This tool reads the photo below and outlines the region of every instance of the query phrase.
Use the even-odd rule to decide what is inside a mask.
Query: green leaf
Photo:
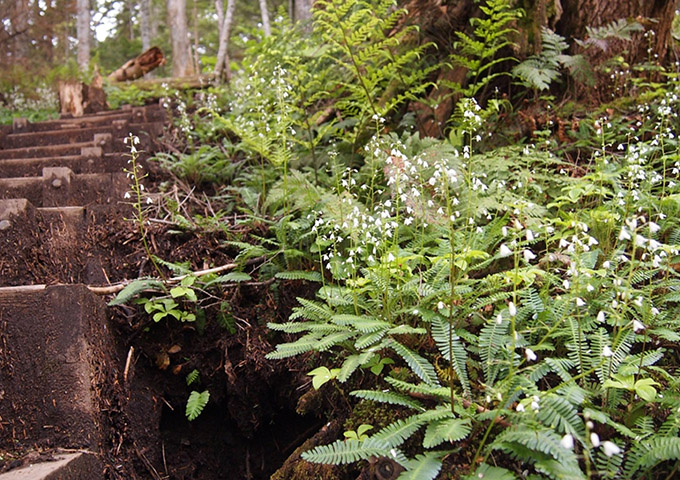
[[[430,448],[437,446],[444,442],[455,442],[463,439],[470,433],[471,427],[469,419],[450,418],[428,424],[423,442],[423,447]]]
[[[309,372],[308,375],[312,377],[312,381],[313,387],[317,390],[323,385],[329,381],[337,377],[337,376],[341,369],[330,369],[330,371],[327,367],[323,366],[315,369]]]
[[[399,343],[394,340],[390,340],[387,345],[399,355],[400,355],[413,371],[418,376],[426,383],[433,386],[438,386],[439,382],[434,368],[428,360]]]
[[[185,414],[187,419],[191,421],[198,417],[208,403],[210,395],[209,390],[204,390],[206,391],[200,393],[196,391],[192,391],[187,402]]]
[[[398,480],[432,480],[437,477],[442,467],[441,454],[437,452],[429,452],[422,455],[417,455],[415,459],[409,461],[407,465],[407,471],[402,473],[398,478]]]
[[[638,380],[635,384],[635,391],[638,396],[644,400],[648,402],[653,401],[656,397],[657,391],[654,387],[654,385],[660,385],[652,379],[648,378]]]
[[[114,306],[127,303],[135,296],[144,291],[152,290],[155,291],[162,290],[163,286],[163,282],[159,280],[146,278],[134,280],[119,292],[114,299],[109,302],[107,306]]]
[[[194,369],[186,375],[186,384],[189,386],[198,381],[199,375],[199,371],[196,369]]]

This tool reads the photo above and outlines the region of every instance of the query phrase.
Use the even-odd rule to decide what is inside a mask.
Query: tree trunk
[[[618,19],[632,19],[642,23],[646,31],[654,31],[652,38],[644,38],[644,32],[633,35],[633,41],[622,45],[622,49],[628,50],[629,54],[626,60],[630,63],[637,63],[649,60],[663,64],[667,57],[676,0],[645,0],[641,1],[619,0],[561,0],[563,12],[556,25],[556,31],[567,38],[583,38],[588,37],[586,27],[594,28],[604,26]],[[606,54],[611,56],[611,51]]]
[[[29,24],[30,10],[28,0],[16,0],[15,5],[15,10],[14,15],[11,21],[12,26],[11,33],[14,45],[14,57],[20,59],[27,59],[29,52],[30,38],[28,30],[29,30]]]
[[[297,22],[302,22],[310,20],[312,17],[312,12],[313,0],[293,0],[293,20]]]
[[[140,0],[140,24],[142,48],[143,51],[147,51],[151,47],[152,37],[151,3],[151,0]]]
[[[186,14],[186,4],[185,0],[167,0],[167,12],[169,31],[171,36],[173,77],[184,77],[194,75],[193,63],[191,57],[191,51],[189,41]]]
[[[259,0],[260,7],[262,20],[263,29],[265,37],[271,36],[271,29],[268,11],[267,6],[267,0]]]
[[[91,38],[90,15],[90,5],[89,0],[77,0],[77,38],[78,42],[77,53],[77,61],[82,71],[87,71],[89,67],[90,55],[90,42]]]
[[[231,74],[229,63],[229,56],[228,52],[229,42],[235,8],[235,0],[227,0],[227,10],[223,14],[222,0],[216,0],[216,6],[218,14],[218,20],[223,19],[219,26],[219,47],[217,56],[217,60],[215,68],[216,82],[222,79],[230,80]]]

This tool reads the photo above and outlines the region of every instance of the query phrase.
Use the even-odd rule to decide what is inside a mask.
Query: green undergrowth
[[[627,78],[620,92],[644,96],[647,102],[588,110],[600,113],[562,118],[555,95],[534,104],[547,120],[524,137],[499,134],[515,119],[511,97],[494,93],[493,82],[514,81],[511,93],[535,95],[568,72],[568,59],[554,60],[565,47],[553,36],[552,50],[521,61],[508,58],[520,12],[509,1],[489,0],[483,15],[444,59],[391,2],[319,1],[312,33],[306,35],[284,20],[275,24],[273,36],[249,47],[243,69],[226,92],[206,92],[194,114],[181,105],[175,116],[177,129],[185,134],[185,148],[157,158],[183,181],[208,190],[194,216],[168,195],[166,217],[180,230],[221,231],[239,266],[258,260],[255,278],[241,269],[239,281],[306,282],[317,285],[316,297],[301,296],[289,320],[267,325],[281,340],[267,356],[270,362],[316,352],[309,382],[323,394],[357,384],[344,397],[351,413],[342,439],[303,452],[304,461],[321,464],[365,464],[383,456],[401,466],[400,479],[468,478],[543,479],[674,478],[680,458],[680,403],[678,365],[680,281],[680,153],[676,136],[680,89],[673,75],[653,84],[645,76]],[[445,130],[446,139],[420,136],[417,112],[429,105],[437,71],[466,64],[470,72]],[[367,405],[396,412],[395,416],[366,413]],[[543,61],[550,67],[544,78],[534,76]],[[617,23],[619,35],[638,29]],[[154,302],[175,297],[168,291]],[[200,282],[199,297],[210,289]]]

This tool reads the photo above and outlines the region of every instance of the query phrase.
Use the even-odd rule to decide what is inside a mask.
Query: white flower
[[[572,435],[571,434],[567,434],[562,437],[560,444],[563,448],[568,449],[573,449],[574,445],[574,439]]]
[[[537,400],[533,400],[530,405],[532,409],[532,410],[536,411],[539,410],[540,407],[538,402]]]
[[[526,348],[524,353],[527,360],[530,361],[535,361],[537,360],[537,356],[533,351],[532,349]]]
[[[606,456],[611,457],[614,455],[617,455],[621,453],[621,448],[617,446],[617,445],[610,441],[604,441],[602,444],[603,449]]]
[[[511,249],[504,244],[503,243],[500,247],[499,255],[502,259],[503,258],[510,256],[513,253]]]
[[[607,358],[613,356],[613,353],[609,346],[607,346],[605,345],[602,350],[602,356]]]
[[[444,310],[446,308],[446,304],[445,306],[444,302],[440,301],[441,302],[438,302],[437,306],[439,310]]]
[[[645,327],[641,322],[637,320],[633,320],[633,328],[634,332],[638,333],[640,331],[645,329]]]
[[[503,317],[502,317],[501,313],[499,313],[496,318],[496,323],[499,325],[501,325],[503,321]]]
[[[593,447],[599,447],[600,445],[600,439],[597,433],[593,432],[590,435],[590,440]]]
[[[604,263],[603,261],[602,267],[606,269],[609,269],[611,265],[610,261],[605,261]]]
[[[129,199],[131,197],[130,192],[125,192],[124,197],[125,199]]]
[[[605,315],[604,311],[599,311],[599,312],[597,315],[597,321],[601,323],[605,321]]]
[[[649,229],[651,233],[655,233],[659,231],[661,227],[656,223],[650,221],[649,224]]]
[[[518,404],[516,408],[516,411],[519,412],[523,412],[525,411],[525,407],[521,404]]]
[[[525,261],[529,262],[534,259],[536,258],[536,256],[531,250],[525,249],[523,252],[523,254]]]
[[[390,262],[396,261],[395,260],[395,259],[394,255],[390,252],[387,257],[387,261]]]
[[[576,305],[579,307],[585,306],[585,301],[579,297],[578,296],[575,300]]]
[[[510,316],[512,317],[516,316],[517,312],[517,309],[514,303],[512,301],[510,302],[509,303],[508,308]]]
[[[630,234],[626,229],[625,227],[622,227],[620,233],[618,237],[619,240],[629,240],[631,239],[631,235]]]
[[[534,238],[535,238],[533,233],[532,230],[528,229],[527,228],[526,235],[526,240],[530,242],[534,240]]]

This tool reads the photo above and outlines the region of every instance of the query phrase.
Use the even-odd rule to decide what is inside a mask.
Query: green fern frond
[[[433,386],[425,384],[421,384],[417,385],[387,376],[389,377],[385,377],[385,381],[400,390],[411,393],[414,393],[426,396],[433,396],[445,400],[450,398],[450,392],[448,388],[437,386]]]
[[[403,419],[398,420],[385,427],[371,437],[371,439],[384,443],[390,448],[396,447],[402,444],[424,425],[425,421],[417,415],[413,415],[413,416]]]
[[[127,285],[117,294],[115,298],[108,303],[108,306],[113,306],[125,304],[132,300],[135,296],[144,291],[152,290],[155,291],[162,291],[164,285],[162,281],[148,278],[141,278],[133,281]]]
[[[456,373],[466,395],[471,395],[467,369],[467,353],[459,337],[453,331],[453,327],[441,315],[434,315],[432,318],[432,329],[431,327],[432,336],[441,354],[452,366]]]
[[[186,417],[189,421],[192,421],[199,416],[208,402],[210,397],[210,394],[208,390],[204,390],[206,391],[200,393],[196,391],[192,391],[187,401],[186,409],[185,413]]]
[[[413,398],[398,393],[387,391],[388,392],[367,390],[358,390],[350,393],[350,395],[367,400],[394,405],[404,406],[418,410],[424,410],[423,405]]]
[[[415,374],[423,380],[427,384],[433,386],[439,386],[439,382],[434,368],[430,362],[426,359],[393,339],[390,339],[387,345],[390,348],[402,358]]]
[[[442,467],[441,453],[435,452],[428,452],[422,455],[418,455],[413,459],[409,460],[406,466],[408,471],[402,473],[398,478],[401,480],[434,480],[439,473]]]
[[[285,272],[278,272],[275,276],[275,278],[287,280],[304,280],[314,282],[322,282],[322,277],[319,272],[311,271],[287,271]]]
[[[318,446],[309,451],[300,454],[304,460],[314,463],[320,463],[337,465],[342,464],[347,464],[374,457],[379,457],[388,454],[390,449],[385,442],[370,438],[363,441],[353,439],[345,440],[339,440],[331,444],[327,445]]]
[[[471,430],[470,419],[452,418],[433,422],[428,424],[423,442],[423,447],[428,448],[436,447],[442,443],[447,442],[453,443],[461,440],[467,437]]]
[[[303,336],[294,342],[278,344],[273,352],[266,354],[265,358],[272,360],[286,358],[296,356],[309,351],[313,351],[317,349],[321,336],[318,334],[315,333],[309,334]],[[344,334],[346,332],[339,332],[340,334]]]
[[[662,462],[671,460],[680,461],[680,438],[676,437],[671,438],[657,437],[651,439],[633,443],[624,468],[625,478],[633,478],[637,472],[648,470]]]
[[[578,410],[564,397],[553,394],[549,394],[541,397],[540,402],[540,408],[536,415],[538,420],[546,426],[555,430],[561,433],[568,433],[582,439],[585,434],[582,420],[580,419]]]
[[[350,326],[363,333],[374,333],[380,330],[386,329],[390,327],[390,323],[368,316],[362,316],[350,314],[335,314],[331,319],[335,324],[346,326]]]

